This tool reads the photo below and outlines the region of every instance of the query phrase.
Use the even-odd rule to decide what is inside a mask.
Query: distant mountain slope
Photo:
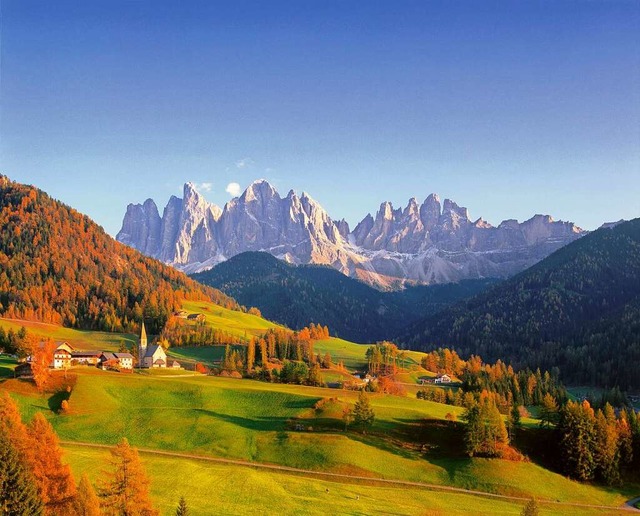
[[[638,366],[640,362],[640,218],[609,228],[602,228],[562,248],[528,270],[483,293],[413,325],[398,340],[419,349],[428,349],[442,345],[451,345],[464,354],[476,353],[488,359],[513,359],[516,363],[547,368],[559,366],[565,382],[591,383],[640,389]]]
[[[223,209],[207,202],[191,183],[184,184],[183,198],[171,196],[161,215],[154,201],[148,198],[143,204],[129,204],[117,240],[187,272],[202,271],[245,251],[264,251],[291,263],[328,265],[347,275],[385,289],[401,288],[405,284],[436,284],[483,278],[507,278],[529,267],[562,246],[586,234],[571,222],[555,221],[548,215],[536,215],[526,221],[506,220],[495,227],[480,218],[472,222],[467,209],[448,199],[442,203],[437,195],[431,194],[421,204],[413,197],[404,209],[395,209],[390,202],[382,203],[375,216],[369,214],[351,231],[346,221],[334,221],[321,205],[304,192],[299,197],[292,189],[284,198],[264,179],[250,184],[242,195],[229,201]]]
[[[6,176],[0,176],[0,315],[59,324],[72,327],[110,331],[135,331],[144,316],[151,333],[158,332],[171,312],[179,307],[182,299],[210,299],[229,307],[237,307],[236,302],[220,292],[195,282],[182,273],[115,241],[90,219],[33,187],[10,181]]]
[[[258,307],[264,316],[293,328],[300,328],[314,322],[329,326],[331,333],[356,342],[370,342],[391,337],[417,319],[436,312],[452,303],[473,295],[493,284],[497,280],[469,280],[456,284],[412,287],[396,292],[382,292],[326,266],[295,266],[277,259],[268,253],[248,252],[237,255],[208,271],[191,275],[196,280],[219,289],[238,300],[242,305]]]

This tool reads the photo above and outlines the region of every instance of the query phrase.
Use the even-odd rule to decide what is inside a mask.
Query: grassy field
[[[436,492],[418,488],[375,486],[356,484],[346,484],[232,465],[223,465],[188,459],[161,457],[142,453],[143,462],[152,479],[152,496],[163,515],[173,514],[179,498],[183,495],[194,515],[211,514],[252,514],[261,515],[266,513],[319,515],[338,514],[456,515],[519,515],[523,504],[459,494]],[[108,451],[81,448],[77,446],[65,446],[65,458],[71,464],[76,476],[88,471],[91,479],[96,480],[101,465],[107,464]],[[570,514],[585,515],[604,514],[604,511],[572,508]],[[545,515],[569,514],[566,508],[552,507],[543,511]]]
[[[72,329],[51,324],[29,321],[21,321],[10,319],[0,318],[0,327],[2,327],[7,331],[12,328],[15,332],[19,331],[21,327],[25,327],[29,333],[34,334],[43,338],[51,338],[56,341],[65,341],[72,345],[74,348],[84,350],[107,350],[116,351],[119,347],[122,341],[129,345],[137,345],[138,337],[131,334],[110,333],[106,332],[88,331]]]
[[[78,372],[78,381],[70,400],[71,412],[68,416],[50,413],[48,399],[26,390],[23,382],[8,380],[3,384],[19,401],[27,418],[39,410],[45,411],[62,440],[113,444],[125,435],[134,446],[283,465],[312,470],[431,483],[517,496],[536,496],[543,499],[617,506],[634,494],[576,483],[532,463],[466,458],[462,452],[460,425],[443,421],[448,412],[459,415],[463,409],[415,399],[378,395],[371,397],[377,420],[367,436],[355,431],[344,432],[340,416],[344,403],[353,404],[357,394],[353,392],[202,376],[176,377],[129,375],[86,369]],[[330,397],[337,397],[318,410],[314,407],[318,401]],[[165,482],[159,466],[153,480]],[[293,431],[294,424],[301,424],[305,431]],[[272,474],[251,472],[255,478]],[[173,506],[174,500],[164,499],[163,503]],[[406,513],[414,513],[411,505],[406,505]]]
[[[412,389],[407,397],[372,395],[371,402],[377,416],[374,425],[365,435],[353,428],[345,432],[341,416],[343,408],[356,402],[357,392],[195,375],[182,371],[159,370],[124,375],[90,368],[73,369],[77,381],[70,400],[70,413],[58,415],[55,396],[38,394],[29,382],[8,378],[16,361],[0,356],[0,388],[8,390],[19,403],[26,420],[40,410],[50,420],[62,440],[113,445],[125,435],[133,445],[145,448],[294,467],[312,471],[437,484],[491,493],[616,507],[633,496],[640,487],[627,485],[627,490],[609,489],[573,482],[532,462],[515,462],[470,458],[463,455],[462,424],[444,420],[448,412],[460,417],[463,409],[416,399]],[[195,514],[283,512],[287,514],[368,513],[419,514],[519,514],[522,504],[449,493],[438,493],[418,488],[393,488],[305,478],[290,474],[181,458],[143,454],[153,482],[153,495],[164,514],[171,514],[181,495],[186,495]],[[262,333],[274,324],[255,316],[227,310],[208,303],[184,303],[188,313],[205,313],[207,323],[242,338]],[[79,331],[26,322],[27,330],[68,342],[79,348],[117,348],[122,338],[137,343],[136,337]],[[331,353],[334,363],[342,361],[350,371],[364,368],[366,346],[332,338],[314,343],[317,354]],[[66,445],[68,459],[77,474],[86,471],[95,477],[98,463],[105,463],[106,451]],[[170,355],[180,360],[192,360],[212,364],[221,360],[224,346],[205,348],[171,348]],[[430,374],[419,366],[422,353],[408,352],[404,363],[409,369],[400,376],[409,385]],[[551,508],[543,514],[597,514],[602,512]],[[332,369],[325,372],[327,382],[349,377]],[[18,329],[21,323],[0,319],[0,324]],[[534,426],[537,422],[526,420],[525,425]]]
[[[13,369],[18,364],[16,360],[6,355],[0,355],[0,379],[14,376],[13,375]]]
[[[260,335],[270,328],[280,326],[276,324],[254,315],[226,309],[210,302],[198,301],[183,301],[183,309],[188,313],[201,313],[205,315],[207,325],[209,325],[246,340],[252,336]]]

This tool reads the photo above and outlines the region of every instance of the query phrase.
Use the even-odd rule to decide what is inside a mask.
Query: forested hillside
[[[499,358],[512,361],[518,365],[547,368],[559,367],[564,382],[613,386],[617,385],[624,389],[640,389],[640,376],[637,371],[640,355],[640,219],[635,219],[612,228],[602,228],[557,251],[535,266],[500,285],[415,324],[397,340],[416,348],[427,350],[446,345],[454,348],[463,355],[476,353],[493,360]]]
[[[332,334],[358,342],[370,342],[385,339],[395,335],[410,323],[427,315],[433,314],[455,302],[473,295],[495,284],[496,280],[469,280],[454,284],[410,287],[398,292],[382,292],[354,279],[348,277],[329,267],[307,265],[295,266],[279,260],[267,253],[247,252],[236,256],[208,271],[192,275],[195,280],[220,289],[245,306],[255,306],[269,319],[285,324],[294,329],[299,329],[313,322],[329,326]]]
[[[144,316],[151,333],[159,333],[171,312],[179,308],[181,299],[209,299],[228,307],[238,307],[236,302],[213,288],[201,286],[180,272],[115,241],[90,219],[33,187],[10,181],[6,176],[0,177],[0,316],[49,322],[72,327],[113,331],[136,331]]]

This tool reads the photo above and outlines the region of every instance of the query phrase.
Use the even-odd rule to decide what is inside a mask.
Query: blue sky
[[[243,188],[256,178],[268,178],[284,196],[290,188],[311,193],[335,219],[346,218],[352,226],[386,199],[401,207],[414,195],[420,202],[432,191],[468,207],[472,218],[481,216],[495,224],[506,218],[526,219],[540,212],[592,229],[607,221],[640,216],[640,1],[459,2],[291,1],[63,1],[1,0],[0,171],[14,179],[36,185],[87,214],[115,235],[127,204],[153,197],[161,208],[186,180],[198,183],[209,201],[222,205],[231,197],[224,189],[233,181]]]

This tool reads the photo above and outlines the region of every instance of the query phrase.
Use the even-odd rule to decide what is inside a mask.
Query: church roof
[[[159,345],[149,345],[146,349],[146,351],[144,357],[153,357],[154,355],[158,350],[158,349],[162,350],[162,353],[165,354],[163,348]]]
[[[140,339],[143,340],[143,339],[146,340],[147,338],[147,336],[145,326],[143,321],[142,323],[141,335]]]

